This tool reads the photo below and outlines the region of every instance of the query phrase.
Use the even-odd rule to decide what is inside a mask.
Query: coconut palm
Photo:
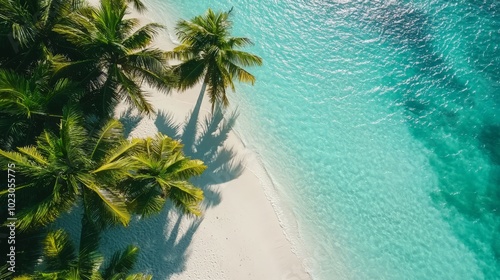
[[[138,247],[130,245],[123,250],[115,253],[112,257],[107,266],[101,269],[104,262],[104,258],[98,251],[99,233],[97,229],[92,227],[91,223],[83,223],[82,230],[78,250],[76,250],[67,233],[61,229],[49,232],[43,243],[44,258],[43,259],[43,271],[37,272],[33,275],[24,275],[13,279],[16,280],[41,280],[45,279],[50,280],[56,279],[85,280],[150,280],[153,276],[140,273],[130,274],[136,262],[139,251]]]
[[[63,213],[68,211],[78,203],[82,203],[86,212],[93,221],[102,226],[119,223],[126,225],[130,219],[130,214],[126,207],[124,199],[115,189],[115,183],[126,176],[129,160],[128,156],[139,142],[138,140],[128,141],[122,139],[120,122],[113,120],[109,121],[102,129],[89,133],[82,127],[79,115],[73,110],[66,109],[62,118],[58,135],[46,130],[38,137],[36,145],[19,148],[17,152],[8,152],[0,149],[0,161],[5,167],[7,162],[15,164],[17,173],[17,193],[22,199],[24,206],[17,214],[17,228],[22,231],[34,227],[46,225],[54,221]]]
[[[3,65],[10,65],[12,68],[21,69],[37,61],[41,58],[46,58],[50,56],[50,51],[61,37],[52,31],[54,26],[62,21],[83,5],[84,0],[37,0],[27,1],[19,0],[15,1],[9,0],[0,0],[0,29],[3,31],[1,37],[1,44]]]
[[[176,31],[181,44],[166,54],[170,59],[177,59],[182,62],[174,68],[174,72],[180,77],[179,86],[182,90],[189,88],[203,80],[203,83],[199,99],[201,100],[206,90],[209,96],[213,113],[216,102],[226,107],[229,103],[226,93],[226,88],[230,87],[234,92],[235,88],[233,79],[243,82],[254,84],[256,78],[242,67],[262,65],[262,59],[255,55],[239,50],[239,48],[251,45],[251,40],[244,37],[232,37],[230,34],[232,23],[229,19],[230,12],[220,12],[216,13],[209,9],[205,15],[195,17],[190,20],[181,20],[177,23]]]
[[[190,177],[201,174],[205,168],[201,161],[188,159],[182,154],[182,146],[177,142],[159,133],[155,138],[124,140],[122,124],[116,120],[110,120],[102,128],[88,132],[81,124],[81,117],[73,110],[65,108],[58,135],[45,130],[38,139],[36,145],[19,148],[17,153],[0,150],[0,164],[15,163],[18,174],[16,194],[25,205],[17,216],[17,229],[23,230],[46,225],[56,220],[62,213],[66,212],[79,203],[83,204],[86,217],[100,228],[119,223],[127,225],[130,220],[131,213],[149,215],[159,212],[168,197],[182,212],[199,214],[198,204],[203,197],[203,192],[188,182]],[[0,195],[5,195],[8,191],[2,191]]]
[[[141,112],[146,113],[153,113],[153,108],[147,99],[147,93],[141,88],[143,81],[160,91],[167,91],[173,82],[168,69],[164,53],[158,49],[148,48],[153,38],[163,26],[153,23],[138,27],[138,19],[124,18],[128,12],[127,0],[101,0],[99,7],[88,7],[82,8],[64,23],[55,26],[54,30],[63,36],[81,52],[81,56],[77,59],[55,62],[55,70],[58,75],[77,77],[78,80],[90,80],[90,95],[86,96],[88,108],[99,103],[97,110],[102,114],[110,114],[115,103],[123,99],[127,101]]]
[[[78,100],[82,94],[82,90],[73,83],[67,79],[60,79],[52,82],[48,64],[39,64],[36,68],[27,75],[22,75],[10,70],[0,69],[0,129],[3,133],[0,137],[0,146],[5,149],[11,149],[13,146],[30,144],[35,137],[40,134],[45,123],[57,123],[61,117],[62,113],[61,108],[72,100]]]
[[[139,145],[141,152],[132,157],[134,164],[134,171],[128,184],[124,184],[126,191],[129,195],[129,199],[131,207],[137,213],[146,216],[160,212],[166,200],[170,199],[178,209],[184,213],[198,215],[202,214],[198,206],[203,198],[203,191],[188,182],[191,177],[201,175],[206,168],[202,161],[198,160],[193,160],[185,156],[182,150],[183,146],[179,142],[159,133],[153,138],[149,137],[143,140]]]

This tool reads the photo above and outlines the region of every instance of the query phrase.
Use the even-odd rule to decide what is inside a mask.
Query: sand
[[[140,221],[133,221],[128,228],[115,228],[103,234],[102,241],[102,249],[108,253],[122,248],[128,244],[137,244],[142,250],[136,267],[138,271],[153,273],[155,279],[311,279],[304,268],[302,260],[293,252],[291,243],[287,239],[272,204],[268,199],[260,179],[251,171],[262,169],[253,152],[248,150],[233,132],[221,128],[228,124],[231,114],[225,111],[225,121],[218,117],[212,118],[213,127],[219,129],[200,129],[194,150],[186,148],[188,154],[204,160],[209,167],[205,174],[193,182],[204,189],[206,198],[203,206],[204,210],[201,218],[180,217],[169,205],[160,215]],[[121,103],[116,112],[125,124],[130,137],[144,137],[153,135],[160,131],[172,137],[180,139],[185,143],[193,142],[193,127],[182,133],[182,129],[196,103],[201,85],[182,93],[173,91],[167,95],[149,89],[151,103],[155,106],[158,114],[151,117],[138,117],[132,112],[125,114],[129,106]],[[166,31],[155,40],[155,46],[167,50],[172,49],[174,45]],[[201,105],[199,122],[211,117],[209,100],[205,98]],[[142,24],[152,21],[147,13],[141,15],[134,12],[129,16],[140,18]],[[220,145],[218,150],[211,149],[215,145]]]

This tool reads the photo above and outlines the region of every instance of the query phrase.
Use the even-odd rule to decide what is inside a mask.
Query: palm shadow
[[[173,138],[181,141],[184,145],[184,152],[188,157],[199,159],[203,161],[207,167],[205,171],[200,177],[193,179],[193,183],[204,190],[205,197],[203,205],[206,209],[218,205],[221,201],[221,196],[217,186],[228,182],[237,178],[242,174],[244,166],[241,158],[236,157],[236,152],[232,147],[228,147],[226,142],[230,132],[233,128],[238,115],[234,112],[225,117],[220,107],[212,114],[202,121],[198,121],[199,115],[196,108],[189,113],[183,123],[176,123],[173,118],[172,114],[161,112],[158,114],[155,124],[159,131]]]
[[[103,233],[101,241],[101,250],[106,256],[110,256],[118,250],[129,244],[133,244],[139,247],[140,251],[134,271],[152,274],[157,279],[169,279],[174,275],[184,272],[191,253],[190,246],[194,236],[204,218],[195,219],[187,218],[176,211],[170,201],[159,214],[149,217],[142,222],[142,218],[134,218],[128,227],[118,227],[112,228]],[[242,160],[237,158],[235,150],[227,146],[226,141],[237,117],[236,112],[224,117],[222,111],[218,110],[213,114],[199,122],[197,107],[187,115],[185,122],[178,123],[174,119],[173,114],[162,112],[158,112],[155,124],[160,132],[180,141],[184,144],[184,151],[187,156],[203,160],[208,167],[202,176],[192,181],[195,185],[204,189],[205,197],[203,208],[206,210],[220,203],[221,197],[216,185],[228,182],[240,176],[243,170]],[[122,115],[122,119],[130,120],[125,127],[131,130],[140,120],[127,111]],[[77,224],[68,228],[78,228]],[[79,219],[70,219],[74,221]]]
[[[123,133],[125,138],[128,138],[131,132],[136,128],[143,117],[138,114],[133,112],[132,108],[129,107],[128,109],[120,114],[119,119],[123,126]]]
[[[183,216],[177,212],[169,201],[160,214],[143,219],[136,216],[127,227],[112,227],[101,234],[100,250],[109,260],[113,253],[131,244],[138,246],[140,250],[134,271],[153,275],[155,279],[167,279],[186,270],[187,261],[191,253],[190,246],[194,236],[202,222],[203,218],[194,219]],[[158,112],[155,124],[159,131],[173,138],[183,142],[185,154],[191,157],[203,160],[208,167],[202,176],[193,181],[195,185],[201,187],[205,193],[204,206],[205,210],[220,203],[222,198],[216,186],[230,181],[240,176],[243,171],[242,160],[237,157],[234,149],[227,146],[226,141],[237,117],[236,113],[228,114],[225,118],[220,110],[199,122],[196,108],[187,115],[185,121],[179,123],[174,120],[172,113]],[[81,207],[76,207],[73,211],[62,217],[54,226],[66,228],[74,240],[79,240],[79,232],[81,228],[81,218],[83,211]],[[131,110],[126,110],[120,117],[127,135],[135,128],[142,118],[134,115]]]
[[[112,253],[129,244],[133,244],[139,247],[140,251],[134,270],[136,272],[152,274],[155,279],[170,279],[173,275],[181,273],[186,270],[186,262],[189,257],[191,252],[189,247],[194,236],[203,219],[187,219],[176,211],[170,202],[160,214],[147,218],[144,222],[139,219],[134,219],[128,227],[119,227],[113,228],[107,231],[102,235],[101,244],[101,249],[106,256],[111,256]]]

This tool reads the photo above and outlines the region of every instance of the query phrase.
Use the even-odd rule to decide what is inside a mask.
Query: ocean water
[[[173,26],[176,20],[204,13],[209,6],[218,11],[233,9],[234,34],[251,38],[256,44],[248,50],[262,56],[266,65],[250,70],[258,77],[255,86],[240,85],[230,99],[234,107],[238,107],[240,114],[236,130],[246,144],[258,154],[274,184],[267,190],[276,205],[286,232],[314,279],[500,279],[500,2],[496,0],[361,0],[316,1],[146,0],[156,17],[167,25],[174,39]],[[173,14],[177,18],[164,18],[163,14]]]

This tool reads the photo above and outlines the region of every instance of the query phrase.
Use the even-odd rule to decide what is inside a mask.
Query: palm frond
[[[76,46],[81,48],[85,50],[92,44],[94,38],[90,36],[97,31],[95,26],[91,25],[88,20],[88,18],[81,14],[76,14],[72,15],[71,20],[64,24],[56,24],[53,29],[53,31],[63,36],[67,40]],[[95,9],[91,11],[95,13]]]
[[[193,59],[196,57],[199,57],[199,55],[195,49],[190,45],[184,44],[180,44],[173,49],[173,51],[166,51],[165,55],[167,59],[174,59],[182,61],[185,61]]]
[[[230,61],[238,65],[245,66],[243,67],[254,66],[261,66],[263,63],[262,58],[256,55],[250,54],[250,53],[232,49],[229,49],[224,52],[226,58]]]
[[[223,106],[227,106],[228,102],[226,94],[226,89],[229,85],[234,89],[234,85],[228,72],[222,67],[210,67],[207,71],[208,82],[207,93],[209,95],[210,101],[212,105],[212,113],[214,110],[215,104],[218,102],[222,103]]]
[[[36,170],[40,170],[42,167],[28,160],[28,158],[17,152],[12,152],[0,150],[0,163],[4,164],[5,167],[10,162],[11,162],[15,163],[17,168],[21,168],[18,170],[21,172],[32,172]]]
[[[103,162],[107,164],[111,163],[126,156],[134,154],[135,150],[132,149],[136,147],[136,146],[140,144],[141,140],[137,139],[133,139],[129,141],[124,141],[122,142],[113,149],[108,152],[107,156]]]
[[[141,86],[144,81],[156,89],[166,92],[174,85],[175,78],[173,78],[170,69],[165,66],[167,65],[164,52],[156,49],[145,49],[138,52],[132,53],[126,56],[127,63],[123,66],[131,75]]]
[[[243,37],[232,37],[227,40],[228,47],[231,49],[234,49],[235,47],[239,47],[239,48],[253,45],[253,43],[249,38]]]
[[[197,216],[201,216],[201,211],[199,205],[204,198],[203,191],[199,188],[194,187],[193,185],[187,182],[183,181],[178,181],[170,184],[170,188],[168,192],[168,197],[173,203],[175,207],[181,211],[186,214],[191,214]]]
[[[146,8],[140,0],[103,0],[98,7],[86,7],[80,10],[66,22],[55,26],[54,31],[61,35],[82,51],[82,60],[63,61],[55,64],[56,74],[65,73],[71,75],[75,73],[80,73],[85,77],[90,78],[86,83],[96,90],[92,93],[86,94],[98,114],[105,115],[112,111],[117,102],[124,99],[144,114],[154,114],[153,106],[147,101],[147,93],[142,90],[142,83],[146,82],[157,89],[168,91],[173,82],[166,65],[166,59],[164,53],[159,50],[147,48],[163,26],[153,23],[137,28],[139,20],[131,18],[124,18],[127,13],[127,6],[130,2],[139,10]]]
[[[78,177],[79,182],[83,184],[88,190],[97,195],[100,199],[99,201],[104,204],[106,209],[109,215],[110,214],[112,218],[114,223],[118,222],[126,226],[130,220],[130,214],[127,208],[125,203],[124,198],[116,194],[112,191],[101,186],[97,186],[90,176],[82,175]],[[93,207],[92,205],[88,205],[88,207]]]
[[[12,279],[15,280],[33,280],[37,279],[33,276],[26,275],[22,275],[20,276],[16,276]]]
[[[102,164],[96,169],[91,171],[92,174],[98,174],[102,172],[117,171],[123,170],[123,172],[126,172],[127,168],[132,166],[131,158],[127,157],[122,157],[122,153],[123,154],[129,153],[134,150],[132,149],[139,143],[135,142],[124,141],[123,144],[119,145],[114,152],[110,153],[104,160]]]
[[[236,78],[241,82],[254,84],[256,78],[241,67],[262,65],[262,59],[255,55],[235,49],[253,44],[250,39],[243,37],[230,37],[232,23],[229,19],[230,12],[215,12],[210,9],[203,15],[194,17],[190,20],[180,20],[176,26],[176,31],[181,44],[166,54],[167,58],[181,60],[181,63],[173,68],[175,73],[179,76],[179,89],[184,90],[195,85],[202,79],[208,84],[207,90],[212,106],[212,113],[215,107],[215,103],[219,102],[224,106],[228,106],[229,102],[226,93],[226,88],[230,87],[234,92],[235,88],[232,78]]]
[[[147,8],[141,0],[126,0],[129,2],[127,3],[132,3],[134,8],[139,12],[143,13],[143,12],[147,11]]]
[[[133,274],[126,277],[125,280],[152,280],[153,278],[153,276],[152,275],[148,275],[140,273],[136,274]]]
[[[204,77],[206,66],[205,60],[192,59],[173,67],[173,71],[179,78],[179,82],[178,89],[185,90],[199,83]]]
[[[133,80],[120,70],[116,69],[115,73],[117,81],[120,84],[119,91],[125,98],[125,100],[136,108],[142,113],[149,115],[155,113],[152,105],[147,99],[147,94],[142,90],[138,84],[133,81]]]
[[[255,77],[251,74],[242,68],[232,63],[226,63],[226,66],[228,71],[232,77],[235,77],[241,82],[249,83],[253,85],[255,82]]]
[[[14,72],[2,69],[0,72],[0,108],[4,113],[25,115],[25,117],[30,118],[32,110],[39,108],[40,97],[32,95],[32,90],[34,90],[32,83],[22,76]]]
[[[29,10],[27,6],[23,5],[20,1],[2,1],[2,5],[0,7],[0,18],[3,23],[7,25],[14,39],[24,48],[28,46],[35,41],[37,34],[37,29],[35,25],[36,19]]]
[[[111,144],[115,144],[118,142],[123,140],[123,126],[119,121],[115,119],[111,119],[101,127],[98,132],[93,135],[94,142],[92,151],[90,155],[91,159],[99,158],[103,157],[109,148]]]
[[[67,107],[63,109],[63,117],[61,121],[59,135],[59,140],[57,143],[57,148],[62,152],[65,157],[65,160],[71,168],[83,168],[90,164],[90,160],[87,156],[84,147],[88,138],[88,134],[81,124],[82,122],[81,116],[75,107]]]
[[[205,166],[201,160],[192,160],[185,158],[177,161],[166,169],[166,172],[173,178],[177,180],[181,179],[182,180],[187,180],[192,177],[199,176],[206,170],[207,166]]]
[[[36,204],[26,207],[19,212],[17,214],[16,228],[21,231],[27,231],[31,229],[47,225],[55,221],[63,213],[67,212],[74,205],[75,201],[74,197],[69,195],[65,195],[59,199],[54,199],[53,195],[41,199],[41,201]]]
[[[156,188],[148,184],[147,180],[139,180],[135,179],[135,184],[133,184],[129,190],[130,201],[128,204],[129,210],[141,216],[148,217],[160,213],[164,206],[166,201],[166,199],[162,197],[163,193]]]
[[[44,241],[44,254],[46,258],[45,261],[48,270],[62,270],[67,268],[74,262],[76,258],[75,253],[75,249],[72,244],[68,234],[64,230],[59,230],[49,232],[47,236]]]
[[[48,162],[46,158],[38,151],[36,147],[32,146],[27,146],[29,147],[24,147],[18,148],[18,149],[22,155],[23,154],[32,160],[43,166],[44,165],[48,165]]]
[[[113,275],[115,278],[117,274],[121,275],[125,275],[129,273],[133,268],[137,260],[139,249],[138,247],[132,245],[128,245],[123,251],[119,251],[115,253],[112,257],[108,266],[104,271],[103,275],[104,279],[111,279]]]
[[[158,35],[159,31],[165,27],[159,24],[155,23],[150,23],[140,28],[136,31],[130,36],[123,41],[123,46],[131,50],[141,49],[147,47],[151,43],[153,38]]]

